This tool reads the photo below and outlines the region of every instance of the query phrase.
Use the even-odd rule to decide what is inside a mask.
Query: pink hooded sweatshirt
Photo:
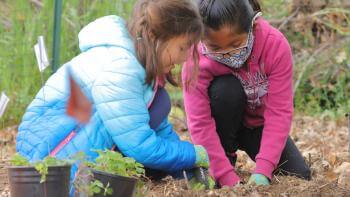
[[[253,50],[251,55],[247,62],[247,68],[242,68],[238,70],[234,70],[203,55],[201,44],[199,47],[200,58],[199,63],[199,72],[196,80],[193,85],[188,88],[184,88],[184,101],[189,129],[193,143],[203,145],[208,152],[210,163],[210,174],[223,186],[233,186],[240,180],[225,154],[216,130],[215,122],[211,114],[210,101],[208,94],[208,88],[214,77],[232,73],[240,79],[248,98],[248,104],[245,111],[244,125],[249,128],[253,128],[264,125],[260,150],[256,157],[256,168],[254,173],[262,174],[271,179],[273,171],[277,166],[291,128],[293,108],[293,92],[292,88],[293,72],[293,66],[291,49],[286,38],[276,29],[271,26],[267,21],[260,17],[256,21],[254,33],[255,37]],[[192,69],[183,69],[183,81],[192,75],[186,71]],[[191,58],[185,64],[184,68],[187,66],[193,66]]]

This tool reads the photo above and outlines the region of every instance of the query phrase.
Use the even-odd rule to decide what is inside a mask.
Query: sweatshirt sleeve
[[[291,128],[293,109],[293,90],[292,86],[293,74],[293,70],[292,53],[288,42],[284,37],[280,38],[272,37],[276,39],[275,43],[267,53],[266,58],[271,61],[266,63],[271,65],[268,75],[269,86],[265,102],[264,123],[264,127],[260,146],[260,150],[256,157],[256,166],[255,173],[263,174],[271,179],[273,170],[276,169],[279,161]]]
[[[192,140],[194,144],[198,144],[204,146],[208,153],[210,161],[210,171],[213,177],[223,186],[233,186],[240,180],[226,156],[218,135],[216,131],[216,125],[211,113],[210,103],[208,93],[208,88],[213,78],[212,74],[204,68],[200,68],[196,82],[191,86],[187,88],[183,88],[184,94],[184,103],[187,116],[188,125]],[[187,77],[191,77],[187,70],[192,70],[184,68],[191,64],[185,63],[182,73],[183,81],[186,81]]]

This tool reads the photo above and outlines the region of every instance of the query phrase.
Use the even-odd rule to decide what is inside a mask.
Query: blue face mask
[[[252,21],[252,25],[251,29],[248,33],[248,38],[246,43],[247,44],[243,46],[226,52],[208,52],[207,48],[204,46],[203,50],[203,54],[212,59],[216,61],[226,65],[229,67],[237,69],[242,67],[249,57],[252,51],[254,42],[253,28],[253,24],[256,18],[262,14],[259,11],[254,17]]]

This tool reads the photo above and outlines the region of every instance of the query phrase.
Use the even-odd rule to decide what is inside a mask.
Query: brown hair
[[[191,50],[196,70],[198,67],[198,59],[199,57],[196,44],[197,45],[202,35],[203,27],[200,16],[195,4],[192,3],[191,0],[138,0],[134,7],[133,13],[128,24],[128,28],[131,35],[134,40],[137,57],[141,64],[145,67],[146,73],[146,83],[151,84],[153,80],[157,77],[164,79],[166,78],[171,84],[175,86],[177,85],[171,73],[165,76],[163,74],[162,69],[161,54],[169,40],[177,36],[189,36],[190,40],[194,46]],[[185,81],[187,85],[189,82]],[[191,73],[197,73],[195,71]]]

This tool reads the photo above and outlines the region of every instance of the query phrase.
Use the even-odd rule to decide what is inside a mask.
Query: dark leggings
[[[218,134],[226,154],[234,167],[237,158],[231,154],[236,152],[239,149],[245,151],[254,162],[255,158],[259,151],[262,134],[263,126],[253,129],[245,128],[242,123],[243,121],[244,110],[246,106],[246,95],[240,82],[234,75],[226,75],[215,78],[212,82],[209,88],[209,93],[212,116],[215,120]],[[311,177],[310,169],[304,160],[301,154],[291,138],[289,136],[283,151],[277,168],[273,174],[292,175],[309,180]]]

